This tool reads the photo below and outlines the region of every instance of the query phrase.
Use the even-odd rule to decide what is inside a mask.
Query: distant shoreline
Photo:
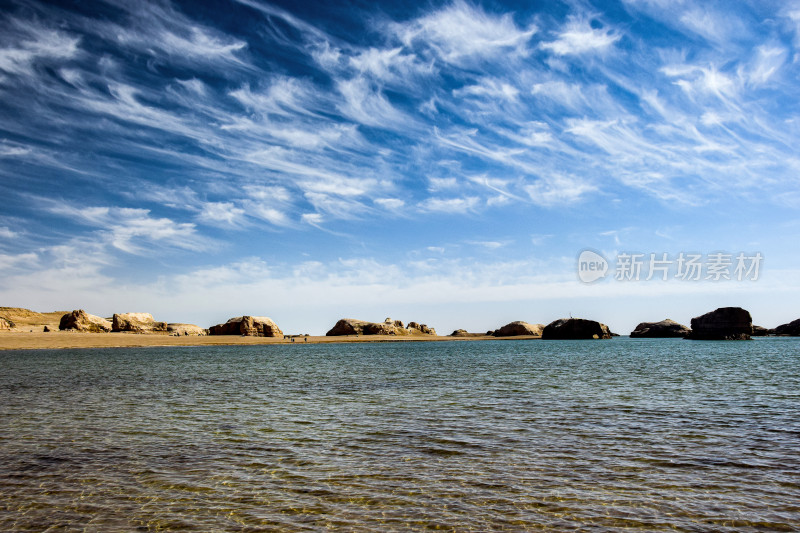
[[[105,348],[204,346],[298,345],[309,344],[399,342],[479,341],[484,340],[520,340],[541,339],[536,336],[517,336],[505,337],[483,336],[458,337],[425,335],[415,336],[374,335],[346,336],[296,336],[293,343],[291,338],[223,335],[215,336],[177,336],[147,333],[143,334],[119,332],[97,333],[66,331],[38,332],[12,331],[1,331],[0,336],[0,350],[27,350]]]

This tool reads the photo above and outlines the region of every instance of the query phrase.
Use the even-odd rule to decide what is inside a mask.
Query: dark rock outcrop
[[[777,326],[774,330],[775,335],[786,336],[800,336],[800,318],[791,322]]]
[[[545,326],[542,324],[532,324],[522,321],[515,321],[501,327],[493,332],[492,335],[496,337],[525,336],[534,336],[541,337]]]
[[[130,313],[116,314],[112,315],[112,331],[117,332],[153,333],[164,332],[168,331],[166,322],[157,322],[150,313]]]
[[[686,338],[696,340],[749,340],[753,332],[752,318],[749,312],[739,307],[724,307],[691,319],[691,334]]]
[[[213,326],[209,329],[209,335],[236,335],[247,336],[270,337],[282,337],[284,334],[273,320],[267,317],[240,316],[229,319],[226,323]]]
[[[331,330],[326,333],[326,336],[365,335],[408,335],[409,331],[404,327],[397,325],[397,321],[401,324],[403,322],[388,319],[382,323],[376,323],[353,319],[340,319]]]
[[[764,336],[768,336],[775,333],[774,332],[774,331],[764,327],[760,326],[755,326],[754,324],[753,328],[753,332],[752,336],[757,336],[759,337]]]
[[[569,318],[567,319],[559,319],[549,324],[543,329],[542,336],[543,339],[556,339],[560,340],[575,339],[610,339],[612,336],[608,327],[604,324],[591,320],[576,318]]]
[[[112,324],[109,320],[93,315],[87,313],[83,310],[78,309],[63,315],[58,326],[60,330],[73,330],[81,332],[109,332],[112,328]]]
[[[683,338],[690,334],[691,330],[686,326],[669,319],[666,319],[659,322],[643,322],[637,325],[635,329],[630,334],[630,338],[665,338],[676,337]]]

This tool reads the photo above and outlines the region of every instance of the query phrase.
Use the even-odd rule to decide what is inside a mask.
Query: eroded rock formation
[[[576,339],[610,339],[612,335],[607,325],[591,320],[576,318],[563,318],[552,322],[543,329],[542,336],[543,339],[557,339],[561,340]]]
[[[800,318],[791,322],[776,327],[774,331],[775,335],[788,336],[800,336]]]
[[[515,321],[501,327],[493,332],[492,335],[496,337],[521,336],[536,336],[541,337],[545,326],[542,324],[532,324],[522,321]]]
[[[157,322],[150,313],[124,313],[122,314],[114,314],[112,318],[112,331],[117,332],[131,332],[142,333],[167,332],[167,324],[164,322]]]
[[[192,324],[174,323],[169,323],[167,326],[167,332],[174,335],[183,336],[203,336],[208,334],[208,330]]]
[[[393,321],[387,318],[383,323],[375,323],[361,320],[345,318],[338,321],[326,334],[326,336],[365,335],[408,335],[410,331],[402,326],[402,322],[398,321]]]
[[[112,324],[109,320],[87,313],[83,310],[79,309],[63,315],[60,321],[59,330],[73,330],[81,332],[109,332],[112,328]]]
[[[724,307],[691,319],[691,334],[686,338],[697,340],[749,340],[753,332],[752,318],[749,312],[739,307]]]
[[[421,334],[436,335],[435,329],[431,328],[425,324],[420,324],[413,321],[408,323],[407,329],[413,334]]]
[[[284,334],[273,320],[268,317],[241,316],[229,319],[226,323],[213,326],[209,329],[209,335],[237,335],[267,337],[282,337]]]
[[[665,338],[678,337],[683,338],[690,334],[691,330],[686,326],[669,319],[666,319],[659,322],[643,322],[637,325],[635,329],[630,334],[630,338]]]

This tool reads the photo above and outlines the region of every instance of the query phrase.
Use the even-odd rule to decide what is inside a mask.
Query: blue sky
[[[46,310],[81,308],[98,315],[136,311],[152,312],[157,319],[210,325],[240,314],[269,315],[287,332],[324,333],[340,317],[417,320],[447,333],[458,327],[483,332],[515,319],[544,323],[569,314],[600,320],[625,334],[640,320],[688,319],[721,305],[742,305],[767,327],[798,318],[800,216],[800,2],[705,2],[654,0],[538,2],[269,3],[257,0],[203,3],[111,0],[104,2],[5,2],[0,19],[0,304]],[[588,286],[576,278],[576,257],[589,247],[611,259],[621,252],[666,253],[760,252],[764,258],[758,281],[603,281]]]

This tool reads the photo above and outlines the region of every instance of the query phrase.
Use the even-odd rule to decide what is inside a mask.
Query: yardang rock
[[[635,329],[630,334],[630,338],[669,338],[676,337],[683,338],[690,334],[691,330],[686,326],[669,319],[666,319],[659,322],[643,322],[637,325]]]
[[[167,332],[179,336],[204,336],[208,334],[208,330],[192,324],[174,323],[169,323],[167,326]]]
[[[781,336],[800,336],[800,318],[789,323],[780,325],[775,328],[774,333]]]
[[[131,332],[142,333],[167,332],[167,324],[164,322],[157,322],[150,313],[124,313],[122,314],[114,314],[112,318],[112,331],[117,332]]]
[[[523,336],[536,336],[541,337],[545,326],[542,324],[532,324],[522,321],[515,321],[501,327],[493,332],[493,336],[498,337]]]
[[[576,318],[563,318],[552,322],[545,327],[542,333],[542,339],[553,339],[564,340],[573,339],[577,340],[582,339],[610,339],[612,336],[608,327],[604,324],[591,320]]]
[[[774,331],[764,327],[754,325],[753,328],[753,332],[752,336],[757,336],[759,337],[764,336],[768,336],[775,333],[774,332]]]
[[[724,307],[691,319],[691,334],[686,338],[696,340],[749,340],[753,332],[752,318],[749,312],[739,307]]]
[[[209,335],[236,335],[266,337],[282,337],[284,334],[273,320],[268,317],[257,317],[244,315],[244,316],[231,318],[226,323],[213,326],[209,329]]]
[[[109,332],[112,328],[112,323],[104,318],[89,314],[84,311],[79,309],[63,315],[60,321],[59,330],[73,330],[81,332]]]
[[[425,324],[420,324],[413,321],[408,323],[407,329],[413,334],[418,334],[437,335],[435,329],[431,328]]]
[[[382,323],[375,323],[361,320],[344,318],[338,321],[326,334],[326,336],[367,335],[408,335],[409,331],[402,326],[402,322],[387,319]]]

